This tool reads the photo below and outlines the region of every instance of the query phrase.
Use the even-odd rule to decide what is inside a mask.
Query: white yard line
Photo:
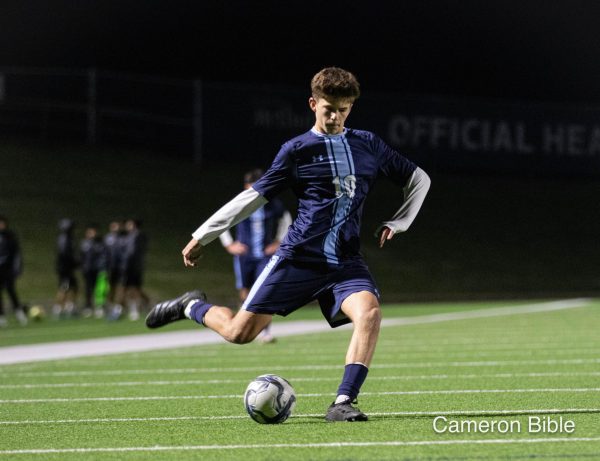
[[[526,314],[555,311],[578,307],[582,307],[590,303],[592,299],[584,298],[571,299],[515,306],[493,308],[438,314],[392,319],[383,322],[385,326],[408,325],[435,323],[456,320],[460,320],[493,317],[511,315]]]
[[[0,405],[7,404],[55,403],[98,402],[133,401],[153,401],[176,400],[233,399],[242,399],[244,395],[238,394],[220,394],[218,395],[209,395],[137,396],[62,398],[16,399],[0,399]],[[362,392],[361,396],[418,395],[449,395],[472,394],[508,394],[531,393],[593,393],[600,392],[600,388],[544,388],[522,389],[456,389],[434,390],[398,391],[380,392]],[[335,396],[335,393],[301,393],[296,396],[302,398],[314,398]]]
[[[383,345],[378,343],[377,362],[385,362],[392,358],[398,360],[415,359],[432,361],[441,357],[445,359],[469,359],[476,360],[490,357],[525,358],[543,358],[548,355],[553,358],[568,357],[600,356],[600,347],[562,348],[560,342],[551,347],[536,348],[515,341],[514,347],[510,350],[493,349],[476,346],[463,346],[463,352],[441,349],[437,351],[423,352],[417,351],[400,343],[393,346],[387,345],[388,351],[378,349]],[[256,349],[251,352],[246,348],[238,348],[236,352],[232,347],[225,358],[222,353],[209,351],[202,351],[202,360],[204,364],[216,363],[224,365],[242,362],[248,365],[252,363],[262,363],[265,357]],[[119,357],[119,362],[138,362],[142,356],[145,360],[167,361],[178,359],[192,359],[197,360],[199,356],[197,348],[185,348],[173,350],[149,351]],[[114,364],[114,356],[103,356],[75,358],[69,363],[74,366],[81,364],[88,366],[92,364],[97,365]],[[314,359],[314,350],[299,350],[290,348],[278,351],[277,358],[284,362],[291,358],[298,359],[306,356],[310,359]],[[339,352],[331,353],[319,353],[318,357],[322,361],[339,359]],[[11,367],[11,370],[32,370],[32,363],[24,365]]]
[[[225,384],[246,383],[248,378],[243,379],[216,379],[194,380],[172,380],[130,381],[79,382],[45,383],[0,384],[0,389],[51,389],[55,388],[126,387],[151,386],[185,386],[215,384]],[[542,373],[505,373],[483,374],[449,374],[382,376],[370,376],[368,381],[405,381],[422,380],[426,381],[433,380],[468,379],[479,379],[498,378],[503,379],[526,378],[571,377],[600,377],[600,372],[544,372]],[[319,377],[311,378],[299,377],[289,378],[293,383],[302,382],[314,382],[339,381],[339,376],[334,377]]]
[[[550,437],[546,438],[485,439],[430,440],[400,441],[346,442],[300,443],[216,445],[155,446],[137,447],[59,448],[8,450],[0,450],[0,455],[37,454],[96,453],[119,452],[152,452],[185,451],[228,450],[269,449],[312,448],[340,448],[373,447],[440,446],[463,445],[493,445],[516,444],[536,444],[588,442],[593,443],[600,442],[600,437]]]
[[[0,370],[0,377],[68,377],[91,376],[113,376],[136,375],[180,374],[237,373],[264,372],[265,365],[248,367],[213,367],[199,368],[195,367],[177,368],[120,369],[104,370],[72,371],[16,372]],[[382,369],[461,368],[473,368],[486,367],[556,365],[579,365],[600,364],[600,357],[590,359],[567,359],[490,361],[424,362],[385,364],[377,364],[372,366],[371,370]],[[275,365],[269,366],[270,372],[277,372],[327,370],[339,370],[339,364],[332,364],[328,365]]]
[[[460,410],[448,411],[444,410],[432,411],[376,412],[369,412],[369,416],[374,417],[404,416],[405,417],[435,417],[440,415],[447,416],[502,416],[562,414],[583,414],[600,413],[600,408],[566,408],[564,409],[527,409],[505,410]],[[44,420],[0,421],[0,426],[28,425],[32,424],[43,425],[94,423],[154,422],[162,422],[200,420],[223,420],[246,419],[249,417],[245,415],[199,416],[155,417],[103,418]],[[318,413],[316,414],[296,414],[291,416],[292,419],[301,418],[322,418],[323,414]]]
[[[8,364],[43,361],[92,356],[117,354],[210,344],[223,343],[224,341],[220,336],[209,330],[208,329],[157,333],[85,340],[57,342],[18,346],[0,347],[0,364]],[[383,326],[415,325],[450,321],[555,311],[586,306],[591,300],[578,297],[574,299],[515,306],[446,313],[384,320]],[[331,328],[323,321],[291,321],[287,322],[275,323],[273,327],[273,334],[280,337],[327,331]]]

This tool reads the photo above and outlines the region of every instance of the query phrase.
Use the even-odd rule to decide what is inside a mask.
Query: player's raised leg
[[[158,328],[173,322],[187,318],[185,314],[186,307],[192,302],[202,301],[206,302],[206,296],[201,290],[194,290],[185,293],[179,297],[161,302],[155,305],[153,309],[148,314],[145,320],[146,326],[149,328]]]
[[[255,339],[264,328],[269,325],[272,319],[272,315],[264,314],[257,314],[252,312],[241,310],[235,313],[227,307],[213,306],[206,312],[202,323],[207,327],[218,333],[225,339],[230,342],[238,344],[244,344],[250,342]]]
[[[358,409],[352,406],[358,396],[360,389],[366,378],[375,349],[379,334],[381,319],[381,313],[377,297],[368,291],[360,291],[347,297],[342,304],[341,309],[353,321],[354,331],[347,352],[343,379],[338,389],[336,401],[329,407],[326,417],[327,421],[365,421],[369,418]]]
[[[150,328],[157,328],[179,320],[190,319],[215,331],[228,341],[233,343],[240,344],[251,342],[272,319],[272,315],[257,314],[243,310],[236,312],[227,307],[214,305],[208,302],[204,293],[198,289],[186,293],[179,297],[159,303],[152,309],[146,318],[146,325]]]

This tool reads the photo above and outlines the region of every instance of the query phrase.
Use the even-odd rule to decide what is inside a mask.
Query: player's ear
[[[313,112],[316,112],[317,100],[312,96],[310,96],[308,101],[310,107]]]

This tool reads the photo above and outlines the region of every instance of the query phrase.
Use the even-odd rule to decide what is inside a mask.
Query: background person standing
[[[254,212],[246,219],[236,225],[235,230],[236,237],[235,241],[228,230],[219,236],[223,247],[234,256],[234,272],[241,305],[248,296],[250,289],[267,264],[271,256],[276,252],[292,221],[290,213],[285,209],[282,201],[276,198]],[[256,168],[244,174],[244,189],[249,189],[263,174],[263,170]],[[275,340],[270,331],[271,322],[263,330],[257,339],[262,342],[269,343]]]
[[[130,320],[134,321],[139,319],[141,309],[145,309],[149,303],[149,298],[142,289],[143,281],[143,275],[145,267],[145,260],[147,249],[147,238],[145,233],[141,229],[141,221],[136,219],[128,219],[125,223],[125,227],[127,235],[124,241],[124,250],[122,264],[122,283],[124,291],[124,295],[123,304],[128,306],[128,316]]]
[[[59,286],[56,296],[56,300],[52,310],[53,316],[57,318],[63,315],[69,317],[76,314],[76,300],[78,292],[78,284],[75,272],[79,265],[79,262],[75,246],[74,236],[75,224],[73,220],[66,218],[60,220],[58,225],[59,233],[57,240],[56,255],[56,270],[59,281]]]
[[[97,306],[94,297],[95,290],[99,276],[102,272],[106,270],[107,262],[107,251],[102,238],[99,234],[98,225],[94,224],[90,224],[85,228],[84,238],[80,243],[81,269],[85,284],[85,296],[84,315],[91,315],[94,310],[102,311],[102,306]],[[97,317],[101,317],[100,313],[97,313]]]
[[[22,274],[22,260],[20,248],[18,240],[14,232],[9,229],[8,219],[4,216],[0,216],[0,327],[7,327],[7,320],[4,311],[2,295],[3,290],[5,289],[11,301],[14,314],[18,321],[23,325],[27,324],[27,317],[17,295],[15,285],[16,279]]]

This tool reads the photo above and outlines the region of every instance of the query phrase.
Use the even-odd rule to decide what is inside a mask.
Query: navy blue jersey
[[[279,221],[282,217],[285,211],[282,203],[279,199],[274,199],[257,210],[252,215],[236,225],[236,240],[248,246],[248,256],[255,258],[265,258],[264,249],[275,240]]]
[[[269,201],[288,187],[292,189],[298,200],[297,218],[291,226],[278,251],[279,255],[299,261],[320,262],[337,265],[346,260],[359,257],[360,246],[359,239],[362,213],[364,202],[376,178],[381,175],[389,178],[403,188],[417,166],[392,149],[377,136],[371,132],[349,129],[338,135],[324,135],[313,129],[285,143],[282,147],[268,171],[252,187]]]

